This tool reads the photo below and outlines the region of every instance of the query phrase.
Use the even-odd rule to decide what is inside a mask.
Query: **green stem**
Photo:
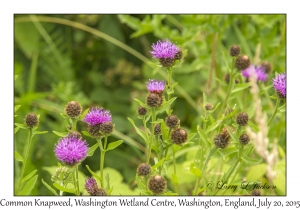
[[[104,183],[103,177],[103,173],[104,157],[105,153],[102,145],[101,137],[96,139],[98,143],[100,150],[101,155],[100,156],[100,172],[101,182],[100,182],[102,189],[104,186],[103,181]],[[107,136],[105,136],[105,139],[107,139]]]
[[[171,82],[172,78],[172,68],[168,68],[168,101],[169,101],[171,97],[171,92],[170,94],[171,88],[171,84],[172,86]],[[167,114],[170,115],[171,115],[171,106],[169,106]]]
[[[18,194],[20,193],[21,187],[22,182],[25,170],[28,157],[31,143],[32,137],[33,137],[32,132],[32,128],[29,128],[29,133],[28,137],[27,146],[25,152],[24,162],[23,162],[21,171],[19,184],[18,189]]]
[[[154,123],[152,123],[151,124],[152,129],[151,132],[149,146],[148,150],[147,159],[146,163],[149,164],[150,159],[151,155],[152,146],[154,135],[154,127],[155,127]],[[152,115],[152,122],[154,122],[156,119],[156,115],[155,108],[153,108],[151,109]]]
[[[199,184],[201,183],[202,179],[205,175],[205,171],[208,163],[210,159],[213,154],[217,149],[216,147],[215,147],[211,149],[209,155],[208,155],[202,168],[202,176],[197,178],[197,179],[194,191],[194,195],[198,194],[197,193],[198,187],[199,189]]]
[[[277,113],[280,102],[280,99],[277,99],[274,111],[268,123],[268,127],[269,126],[271,122]]]
[[[63,186],[63,180],[60,180],[60,186],[64,187]],[[63,192],[64,191],[60,190],[60,196],[63,196]]]
[[[76,129],[77,119],[71,119],[72,121],[72,131],[76,131]]]
[[[78,169],[78,165],[76,165],[76,172],[75,170],[76,176],[76,181],[78,193],[79,196],[80,194],[79,186],[79,182]]]
[[[175,147],[173,144],[173,159],[174,173],[177,178],[176,166],[176,162],[175,151]],[[178,193],[178,183],[175,184],[176,193]]]
[[[73,174],[73,183],[75,190],[76,195],[79,195],[78,191],[79,193],[79,191],[77,187],[76,177],[75,172],[76,174],[75,170],[72,174]]]

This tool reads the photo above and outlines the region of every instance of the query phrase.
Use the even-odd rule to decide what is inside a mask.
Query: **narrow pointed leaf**
[[[39,175],[36,175],[30,179],[25,185],[21,192],[20,191],[20,195],[30,195],[30,194],[36,183],[38,176]]]

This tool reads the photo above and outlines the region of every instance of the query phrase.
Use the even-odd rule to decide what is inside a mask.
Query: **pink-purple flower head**
[[[106,122],[110,122],[112,121],[112,117],[111,114],[109,110],[104,110],[103,108],[95,107],[97,108],[92,108],[86,115],[84,118],[84,122],[88,123],[89,125],[90,126],[98,124],[101,124]]]
[[[242,75],[247,78],[249,78],[253,75],[255,75],[258,81],[262,81],[265,82],[267,80],[268,76],[265,72],[263,67],[259,66],[250,65],[248,68],[242,71]]]
[[[147,84],[147,89],[152,93],[159,93],[159,94],[163,92],[165,88],[165,83],[164,81],[156,80],[152,80],[154,79],[150,80],[149,81]]]
[[[55,146],[54,152],[58,160],[69,166],[73,166],[79,163],[85,159],[87,155],[88,150],[88,146],[85,140],[82,140],[77,138],[73,136],[70,137],[66,136],[68,137],[61,138],[58,143]]]
[[[286,97],[286,74],[284,73],[282,74],[277,75],[275,79],[273,79],[273,86],[276,91],[277,92],[280,97],[281,95],[283,99],[284,98]]]
[[[160,40],[155,44],[152,45],[152,47],[153,51],[150,51],[150,52],[153,57],[153,58],[164,59],[168,58],[173,59],[175,58],[176,53],[180,51],[180,50],[177,46],[167,39],[168,40]]]

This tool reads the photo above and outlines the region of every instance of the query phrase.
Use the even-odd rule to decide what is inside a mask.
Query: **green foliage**
[[[269,61],[273,68],[265,85],[259,83],[263,111],[270,119],[277,98],[271,84],[276,73],[286,72],[286,15],[195,15],[191,14],[169,15],[158,14],[150,15],[67,15],[48,15],[45,17],[54,17],[74,21],[74,26],[69,26],[49,21],[45,22],[31,22],[42,15],[15,15],[14,34],[15,47],[14,56],[14,107],[15,143],[15,185],[18,184],[21,165],[24,161],[24,155],[19,151],[24,151],[28,129],[23,123],[27,113],[32,112],[41,114],[38,134],[33,139],[24,175],[26,179],[22,193],[28,195],[57,195],[62,186],[52,185],[51,176],[55,170],[57,163],[53,150],[58,140],[67,134],[65,127],[69,126],[70,122],[61,117],[58,113],[64,114],[64,106],[70,101],[79,101],[84,111],[77,124],[77,128],[83,134],[83,138],[91,146],[87,158],[80,167],[80,191],[86,194],[83,188],[85,177],[92,175],[96,178],[100,171],[92,173],[91,169],[99,169],[99,150],[95,140],[85,131],[87,126],[81,121],[90,107],[99,106],[111,111],[116,130],[109,138],[108,148],[115,149],[109,151],[106,156],[104,174],[109,173],[109,192],[113,195],[135,195],[139,193],[138,186],[144,183],[134,183],[137,166],[144,161],[145,146],[149,138],[149,130],[144,129],[143,121],[137,118],[136,111],[139,105],[146,106],[144,102],[147,92],[145,83],[150,79],[165,79],[166,73],[150,55],[151,45],[161,39],[170,39],[183,49],[186,55],[173,72],[173,97],[159,109],[159,118],[163,120],[171,103],[173,111],[179,117],[181,127],[188,128],[189,143],[177,152],[177,177],[174,176],[173,166],[169,157],[153,164],[153,170],[168,166],[167,181],[171,183],[178,182],[180,195],[190,195],[197,177],[202,176],[203,158],[209,154],[206,150],[202,152],[201,148],[212,148],[214,135],[220,132],[223,127],[235,124],[235,115],[242,111],[249,113],[249,127],[255,132],[260,131],[254,120],[255,109],[249,83],[239,76],[240,84],[235,84],[228,102],[228,107],[234,108],[233,112],[223,117],[221,107],[225,98],[228,85],[223,79],[226,73],[231,71],[231,58],[227,53],[231,44],[239,44],[243,54],[248,54],[252,62]],[[277,186],[275,191],[278,196],[285,194],[286,107],[285,103],[281,102],[278,111],[269,127],[268,136],[270,145],[278,144],[280,156],[275,168],[277,175],[273,184]],[[266,166],[255,152],[250,157],[243,157],[243,163],[249,165],[239,170],[236,177],[241,179],[245,178],[250,181],[262,181],[266,171]],[[213,154],[207,170],[213,173],[212,168],[228,170],[240,150],[233,143],[227,149],[219,149]],[[116,39],[146,57],[142,58],[111,43],[108,39],[104,39],[75,27],[77,22]],[[162,138],[168,143],[168,132],[164,122],[158,121],[162,128]],[[215,108],[207,113],[203,107],[208,101]],[[164,195],[174,195],[172,183]],[[65,192],[72,193],[73,185],[63,186]],[[236,135],[229,131],[231,141],[238,142]],[[151,113],[146,116],[146,122],[149,126]],[[202,162],[194,164],[196,154]],[[221,177],[213,174],[212,179],[216,180]],[[141,194],[150,194],[146,189]],[[34,172],[40,168],[48,169]],[[199,188],[199,193],[205,189]],[[197,136],[190,135],[197,132]],[[87,165],[91,167],[81,167]]]

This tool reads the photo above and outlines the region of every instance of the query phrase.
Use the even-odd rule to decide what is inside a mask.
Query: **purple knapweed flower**
[[[85,188],[90,195],[96,194],[95,193],[98,189],[98,185],[95,179],[91,177],[90,177],[86,180],[85,187]]]
[[[284,73],[282,74],[277,75],[275,79],[273,79],[273,86],[277,93],[285,98],[286,96],[286,74]]]
[[[154,79],[150,80],[149,81],[147,84],[147,89],[152,93],[162,93],[164,90],[165,86],[165,82],[164,81],[156,80],[152,80]]]
[[[177,52],[181,50],[176,46],[176,45],[172,43],[167,39],[168,40],[161,40],[157,42],[158,43],[152,45],[153,51],[150,51],[150,52],[154,59],[155,58],[162,59],[162,58],[166,59],[167,58],[174,59]]]
[[[77,139],[77,138],[73,136],[70,137],[66,136],[68,137],[61,138],[58,143],[55,146],[54,152],[58,160],[69,166],[73,166],[79,163],[85,159],[87,155],[88,150],[88,146],[85,140]]]
[[[265,82],[267,80],[268,76],[265,72],[263,67],[259,66],[250,65],[248,68],[242,71],[242,75],[247,78],[249,78],[254,74],[257,78],[258,81],[262,81]]]
[[[84,122],[88,123],[89,125],[90,126],[98,124],[101,124],[105,122],[110,122],[112,121],[112,117],[110,112],[109,110],[105,110],[102,108],[96,107],[98,108],[93,108],[88,112],[84,118]]]

